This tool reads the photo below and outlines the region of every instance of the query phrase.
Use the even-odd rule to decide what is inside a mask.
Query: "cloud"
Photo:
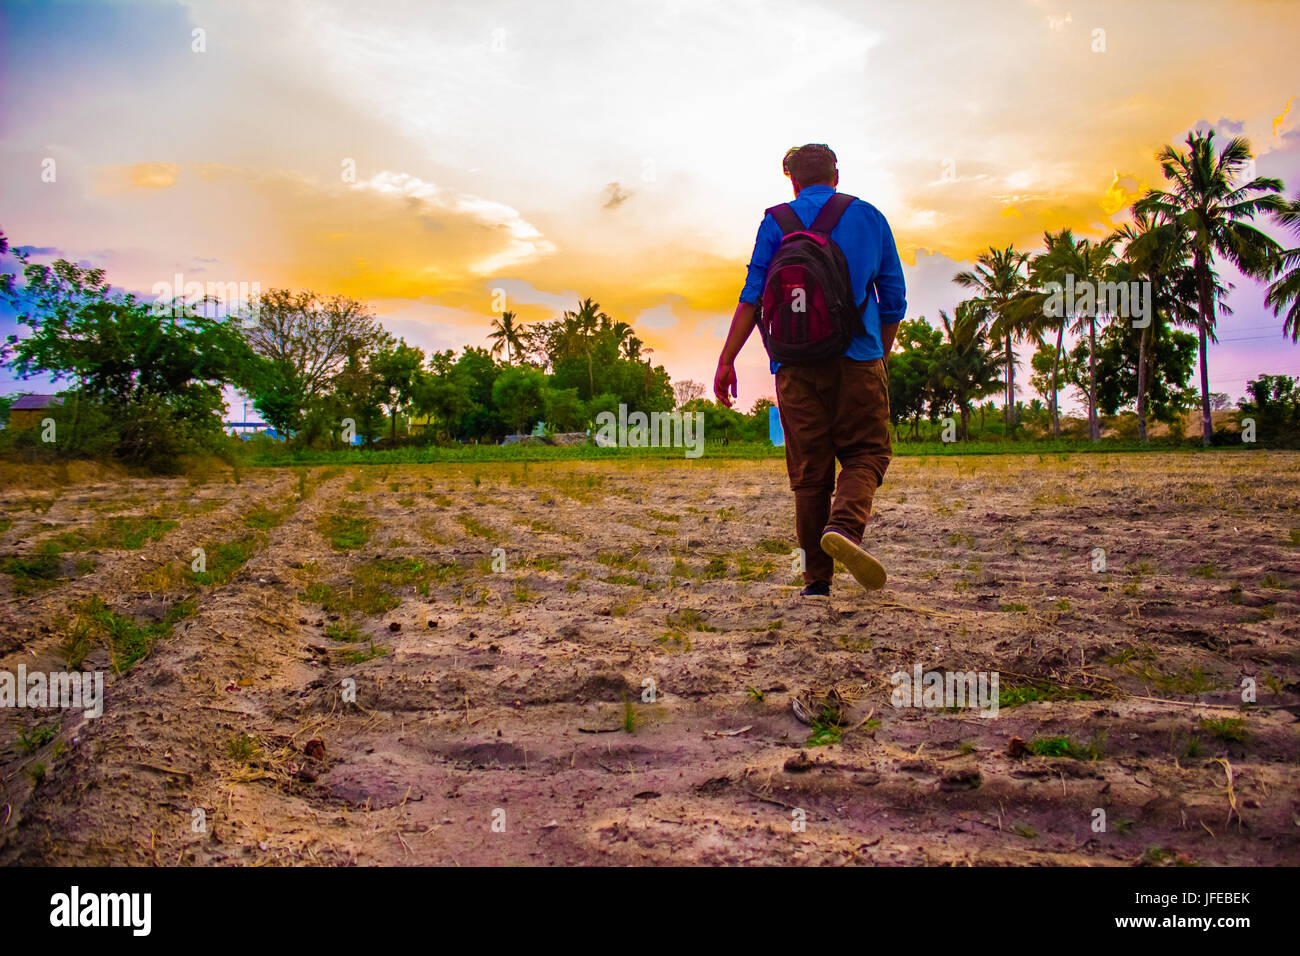
[[[100,188],[107,192],[118,192],[131,189],[169,189],[177,184],[180,172],[180,165],[172,162],[141,162],[129,165],[101,167],[98,172]]]
[[[611,182],[606,186],[604,191],[607,197],[602,207],[605,209],[613,209],[618,207],[634,194],[628,191],[623,190],[618,182]]]
[[[555,246],[544,238],[537,228],[523,219],[515,209],[505,204],[470,195],[458,195],[409,174],[384,171],[377,174],[367,181],[355,183],[357,190],[370,190],[386,198],[407,200],[404,205],[408,213],[414,213],[423,224],[435,224],[437,229],[447,227],[449,219],[465,219],[484,228],[498,231],[504,240],[505,247],[467,263],[468,270],[477,275],[487,274],[521,261],[555,252]]]
[[[1281,114],[1274,119],[1272,125],[1272,132],[1273,136],[1277,136],[1281,127],[1283,126],[1285,118],[1291,111],[1292,105],[1297,98],[1296,96],[1291,96],[1288,100]]]

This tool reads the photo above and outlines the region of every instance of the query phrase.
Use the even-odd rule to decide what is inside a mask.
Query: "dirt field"
[[[105,712],[0,709],[0,862],[31,864],[1168,864],[1300,864],[1300,453],[1248,453],[897,458],[879,495],[867,540],[892,575],[886,591],[866,594],[841,572],[831,600],[800,600],[791,570],[792,516],[781,462],[685,462],[607,467],[599,463],[269,470],[206,480],[86,480],[58,486],[31,474],[1,491],[0,671],[105,671]],[[891,707],[892,673],[922,670],[998,672],[1003,705],[992,719],[972,709]],[[790,714],[791,693],[828,681],[855,701],[848,724],[808,730]],[[1241,709],[1243,678],[1254,679],[1258,703]],[[207,571],[193,573],[194,547],[204,548]]]

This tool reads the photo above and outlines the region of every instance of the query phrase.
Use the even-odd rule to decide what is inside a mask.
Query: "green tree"
[[[1027,254],[1019,252],[1010,245],[1001,250],[991,247],[977,257],[975,269],[959,273],[953,278],[957,284],[976,291],[978,303],[987,311],[990,320],[989,336],[1004,343],[1006,391],[1005,398],[1005,415],[1008,436],[1015,431],[1015,366],[1014,341],[1024,336],[1029,328],[1020,312],[1011,305],[1023,289],[1026,276],[1021,272],[1028,258]]]
[[[1184,415],[1182,396],[1189,383],[1196,358],[1196,336],[1162,325],[1147,343],[1147,357],[1153,374],[1147,383],[1149,412],[1153,420],[1171,423]],[[1139,397],[1138,358],[1143,331],[1116,322],[1108,326],[1098,341],[1094,365],[1097,381],[1097,407],[1100,414],[1111,415],[1136,405]],[[1087,366],[1089,342],[1079,342],[1070,363],[1075,372],[1074,382],[1082,389],[1089,387],[1089,380],[1081,373]]]
[[[1186,139],[1186,153],[1168,145],[1157,156],[1169,188],[1151,191],[1137,202],[1139,208],[1164,217],[1186,233],[1190,244],[1197,298],[1203,443],[1208,446],[1213,438],[1209,392],[1207,340],[1215,328],[1215,256],[1228,260],[1246,276],[1265,278],[1276,271],[1281,249],[1271,238],[1248,223],[1259,213],[1285,213],[1285,203],[1276,195],[1283,187],[1278,179],[1258,177],[1246,182],[1240,181],[1252,157],[1248,140],[1238,137],[1229,140],[1220,154],[1215,152],[1213,132],[1191,132]]]
[[[1256,379],[1249,381],[1246,386],[1247,396],[1240,404],[1239,423],[1248,418],[1255,420],[1257,439],[1278,447],[1300,447],[1300,388],[1292,377],[1281,375],[1261,375]]]
[[[1277,262],[1273,281],[1268,288],[1265,301],[1277,316],[1286,310],[1283,331],[1283,335],[1290,335],[1293,341],[1300,341],[1300,246],[1282,251]],[[1300,193],[1273,213],[1275,221],[1300,238]]]
[[[560,432],[568,432],[580,429],[585,424],[585,411],[577,389],[553,389],[547,388],[543,398],[543,412],[546,423],[554,430]]]
[[[918,438],[920,417],[933,406],[934,392],[933,371],[936,365],[938,352],[943,343],[943,334],[930,326],[923,316],[914,320],[901,321],[896,334],[896,343],[901,350],[891,355],[888,366],[891,420],[897,437],[899,424],[904,421],[911,421],[910,438]]]
[[[400,340],[395,344],[390,344],[370,355],[370,365],[378,381],[378,387],[386,397],[385,403],[389,408],[391,424],[390,437],[395,441],[397,434],[397,421],[399,413],[407,408],[421,384],[422,367],[425,359],[423,351]]]
[[[1189,273],[1187,232],[1174,221],[1149,209],[1135,205],[1132,210],[1133,222],[1122,225],[1116,234],[1117,240],[1125,243],[1124,256],[1133,272],[1150,284],[1152,312],[1146,325],[1141,331],[1137,362],[1137,425],[1140,442],[1147,443],[1147,398],[1151,376],[1150,344],[1168,321],[1184,322],[1186,314],[1186,296],[1182,295],[1183,277]]]
[[[515,430],[514,434],[523,434],[525,428],[535,423],[543,405],[547,384],[546,375],[540,370],[530,366],[516,366],[505,369],[497,378],[493,387],[494,402]]]
[[[223,389],[228,384],[246,385],[253,366],[252,356],[234,320],[208,317],[197,310],[174,304],[163,314],[133,296],[111,292],[103,269],[85,268],[61,259],[48,266],[31,263],[21,254],[24,283],[20,288],[12,277],[3,281],[6,295],[17,310],[16,321],[31,330],[25,338],[10,337],[10,365],[23,379],[39,373],[75,382],[69,437],[70,447],[78,447],[82,398],[109,408],[118,439],[118,454],[124,461],[174,468],[174,457],[186,446],[217,448],[222,433]]]
[[[517,322],[517,315],[510,311],[504,311],[499,319],[493,320],[491,327],[493,331],[487,336],[492,343],[491,354],[498,357],[503,349],[506,355],[506,365],[512,364],[512,357],[520,357],[523,351],[525,334],[522,325]]]
[[[969,421],[973,401],[993,393],[998,389],[1006,358],[989,342],[982,307],[969,301],[958,304],[953,320],[943,311],[939,313],[946,340],[936,351],[932,376],[944,399],[955,405],[960,415],[960,439],[969,441]]]

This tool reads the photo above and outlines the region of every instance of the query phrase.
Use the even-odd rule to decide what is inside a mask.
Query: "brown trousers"
[[[883,359],[860,361],[843,357],[813,366],[780,366],[776,377],[779,412],[784,433],[788,476],[795,499],[797,539],[805,557],[804,584],[832,581],[834,561],[819,548],[824,530],[835,529],[860,544],[876,490],[883,481],[890,459],[888,376]],[[836,480],[835,467],[837,457],[842,467]]]

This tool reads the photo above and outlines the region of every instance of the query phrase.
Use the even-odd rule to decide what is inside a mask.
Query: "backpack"
[[[836,192],[827,200],[807,229],[788,202],[767,209],[783,232],[781,244],[771,259],[759,305],[757,321],[766,351],[774,362],[792,365],[812,364],[842,356],[856,335],[865,334],[861,312],[855,302],[846,256],[829,235],[855,197]]]

